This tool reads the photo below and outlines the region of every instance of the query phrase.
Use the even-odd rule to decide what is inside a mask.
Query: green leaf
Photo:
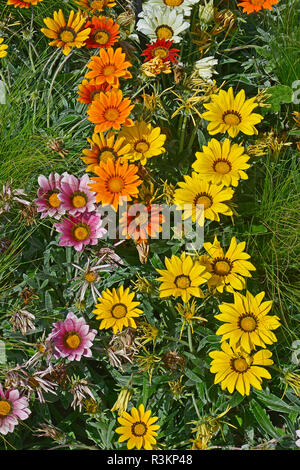
[[[256,391],[255,392],[255,393],[260,402],[268,408],[274,411],[285,413],[294,413],[292,412],[300,413],[300,407],[296,406],[293,406],[286,403],[282,400],[276,396],[272,394],[267,394],[266,392]]]
[[[185,375],[190,379],[195,382],[202,382],[202,379],[192,371],[190,369],[186,369],[185,371]]]
[[[292,101],[293,91],[289,86],[281,85],[277,85],[267,89],[267,93],[272,95],[273,96],[269,97],[266,103],[271,104],[271,109],[275,112],[279,112],[280,110],[280,105],[283,103],[291,103]]]
[[[250,409],[253,415],[260,426],[268,435],[274,438],[278,438],[279,436],[275,427],[272,423],[269,417],[266,412],[259,404],[259,403],[252,399],[250,403]]]

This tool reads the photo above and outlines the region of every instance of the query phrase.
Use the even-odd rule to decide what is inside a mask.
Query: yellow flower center
[[[100,153],[99,158],[100,161],[106,162],[110,159],[115,159],[116,157],[116,153],[111,150],[107,150],[109,149],[105,150],[104,150]]]
[[[73,235],[76,240],[81,241],[87,239],[90,233],[90,231],[88,227],[84,225],[82,225],[75,227],[75,229],[73,231]]]
[[[119,303],[121,304],[115,304],[112,309],[111,311],[111,315],[115,318],[120,319],[118,318],[123,318],[127,313],[127,309],[126,305]]]
[[[70,28],[65,28],[59,33],[59,37],[64,43],[68,43],[73,42],[76,36],[76,33]]]
[[[121,192],[124,187],[124,182],[122,178],[120,177],[112,177],[108,183],[109,192],[110,191],[114,193]]]
[[[180,6],[184,1],[185,0],[163,0],[166,5],[171,7],[176,6]]]
[[[85,206],[87,202],[87,197],[83,194],[74,194],[72,198],[72,205],[76,208],[80,208]]]
[[[236,371],[242,373],[246,371],[249,367],[248,363],[247,362],[244,358],[238,358],[233,361],[233,367],[235,370]]]
[[[148,212],[144,212],[135,217],[135,223],[140,226],[146,224],[148,221]]]
[[[89,272],[87,272],[84,276],[84,280],[88,282],[89,283],[93,283],[97,279],[97,275],[95,274],[91,271]]]
[[[12,408],[9,402],[5,400],[0,400],[0,417],[4,417],[8,415],[10,412]]]
[[[154,51],[154,56],[157,57],[161,58],[162,59],[166,58],[168,54],[168,50],[162,47],[157,47]]]
[[[255,330],[257,325],[256,319],[251,315],[247,315],[242,318],[241,319],[239,323],[241,329],[247,332],[251,332]]]
[[[200,195],[196,197],[194,203],[196,205],[202,205],[204,206],[204,210],[212,206],[212,199],[207,195]]]
[[[82,340],[81,339],[81,338],[77,332],[68,332],[65,336],[63,340],[66,347],[70,349],[77,349],[80,345]]]
[[[217,275],[223,276],[227,275],[230,271],[231,269],[231,265],[225,260],[220,260],[222,261],[217,261],[214,265],[214,270]]]
[[[150,146],[146,141],[142,140],[140,141],[138,141],[134,146],[135,151],[139,153],[144,153],[148,150]]]
[[[147,427],[145,423],[143,422],[137,422],[133,424],[131,430],[133,435],[136,436],[143,436],[145,435],[147,431]]]
[[[106,76],[113,75],[116,69],[114,65],[108,65],[104,67],[103,71],[103,75]]]
[[[94,41],[98,44],[102,45],[106,44],[109,40],[110,39],[110,35],[105,31],[97,30],[99,31],[96,31],[93,37]]]
[[[223,115],[223,122],[228,125],[231,126],[236,126],[241,123],[241,118],[240,114],[234,111],[225,112]]]
[[[54,192],[49,196],[48,201],[48,202],[50,206],[55,208],[59,207],[61,202],[56,192]]]
[[[114,108],[109,108],[105,111],[104,116],[107,121],[115,122],[113,121],[115,121],[119,118],[120,114],[118,110]]]
[[[158,39],[171,39],[173,35],[173,29],[166,25],[160,25],[156,30],[156,35]]]
[[[214,165],[214,171],[221,174],[226,174],[231,171],[231,166],[229,162],[224,160],[218,160]]]
[[[190,287],[191,283],[189,276],[185,275],[180,275],[176,277],[174,282],[177,288],[182,289],[186,289]]]

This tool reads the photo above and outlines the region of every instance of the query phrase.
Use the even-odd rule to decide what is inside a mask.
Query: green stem
[[[188,341],[190,352],[193,353],[192,337],[192,330],[190,324],[188,327]]]
[[[186,114],[183,119],[183,123],[181,133],[180,139],[179,152],[180,154],[183,150],[184,144],[185,130],[188,116]]]

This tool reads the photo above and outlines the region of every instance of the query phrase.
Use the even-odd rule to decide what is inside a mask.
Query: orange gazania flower
[[[132,78],[131,74],[126,68],[133,66],[130,62],[125,60],[126,56],[125,53],[123,53],[121,48],[117,48],[114,52],[114,49],[110,47],[106,50],[102,48],[99,53],[99,57],[93,56],[87,66],[91,71],[86,74],[86,78],[95,80],[95,83],[99,84],[102,83],[108,83],[114,87],[119,88],[119,78],[121,77],[125,79]]]
[[[16,9],[17,7],[22,8],[28,8],[32,5],[37,5],[41,0],[8,0],[7,3],[7,5],[13,5]]]
[[[119,31],[119,26],[112,18],[108,18],[104,16],[98,17],[93,17],[91,21],[87,22],[86,27],[91,27],[91,32],[88,39],[86,43],[86,48],[108,48],[114,44],[118,40],[120,36]]]
[[[142,182],[137,174],[138,166],[125,162],[122,164],[119,159],[116,162],[112,159],[108,159],[106,163],[100,161],[100,166],[94,168],[94,172],[99,176],[90,178],[96,182],[89,185],[90,189],[96,192],[96,203],[100,202],[104,205],[110,205],[117,211],[119,204],[122,204],[123,200],[131,201],[132,197],[136,197],[138,194],[138,187]]]
[[[103,132],[112,128],[118,130],[120,129],[122,124],[126,126],[133,126],[133,121],[128,117],[134,106],[129,98],[124,98],[121,90],[112,89],[112,90],[105,93],[101,92],[100,94],[96,95],[87,112],[89,116],[88,120],[95,124],[95,132]]]
[[[242,6],[243,8],[243,12],[248,14],[259,11],[262,9],[267,9],[272,10],[272,6],[276,4],[278,4],[278,0],[246,0],[237,4],[238,6]]]
[[[111,87],[108,83],[100,84],[96,85],[93,81],[83,80],[81,84],[78,85],[78,92],[79,96],[78,101],[79,101],[86,104],[90,104],[101,91],[104,92],[108,91]]]
[[[129,154],[132,146],[128,143],[126,143],[126,138],[117,136],[110,130],[105,136],[102,132],[98,134],[96,133],[93,134],[92,139],[87,138],[88,142],[90,143],[91,149],[85,149],[82,151],[85,156],[81,158],[84,163],[88,165],[85,171],[93,171],[95,166],[98,167],[101,161],[105,162],[109,159],[117,160],[119,158]]]
[[[112,7],[116,5],[116,4],[117,3],[112,0],[75,0],[75,4],[76,3],[82,8],[94,14],[102,11],[106,7]]]
[[[120,219],[120,227],[124,236],[125,234],[127,238],[132,238],[137,244],[147,240],[150,237],[156,237],[162,230],[161,224],[164,220],[160,206],[155,204],[154,205],[150,204],[147,207],[142,204],[135,204],[130,206]]]

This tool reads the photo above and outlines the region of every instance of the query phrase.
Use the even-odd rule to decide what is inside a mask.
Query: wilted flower
[[[49,149],[56,153],[57,153],[63,158],[68,155],[69,151],[65,149],[64,148],[64,143],[63,139],[57,139],[53,138],[48,141],[48,145]]]
[[[56,394],[55,389],[55,384],[51,381],[50,381],[45,378],[50,372],[51,368],[47,368],[46,370],[33,372],[32,374],[27,371],[21,367],[20,371],[23,375],[22,380],[23,378],[23,385],[22,389],[24,393],[27,393],[28,399],[34,394],[36,393],[38,398],[41,403],[45,403],[45,400],[42,392]]]
[[[197,307],[195,300],[191,300],[191,305],[189,302],[182,305],[183,304],[177,304],[175,308],[178,312],[183,318],[183,322],[179,338],[180,340],[181,338],[185,324],[187,323],[191,329],[191,330],[193,334],[193,321],[196,320],[204,322],[207,321],[206,319],[195,315],[197,314],[197,313],[200,308],[200,306]]]
[[[113,335],[111,340],[107,349],[108,356],[109,360],[113,367],[117,367],[123,370],[122,366],[122,362],[128,362],[133,363],[133,360],[138,353],[141,346],[135,338],[135,332],[132,328],[127,328],[120,333]]]
[[[70,391],[73,396],[73,400],[71,405],[75,410],[78,405],[79,411],[83,410],[82,409],[83,403],[83,400],[87,398],[88,396],[94,400],[94,397],[89,387],[88,388],[89,382],[85,379],[81,379],[78,377],[76,377],[71,380],[71,386]]]
[[[141,293],[145,293],[149,295],[153,294],[155,291],[155,287],[146,277],[142,276],[138,273],[136,275],[137,279],[135,281],[131,281],[134,286],[133,289],[137,292]]]
[[[144,345],[148,343],[148,342],[152,342],[153,344],[154,345],[157,338],[159,334],[159,329],[154,326],[150,324],[145,320],[138,320],[137,323],[137,338],[140,343]]]
[[[178,370],[179,367],[182,372],[185,364],[185,358],[182,354],[178,353],[175,349],[175,351],[168,351],[164,354],[162,359],[165,369],[172,371]]]
[[[24,309],[18,309],[12,313],[12,317],[10,320],[11,325],[12,323],[14,333],[16,333],[19,329],[24,337],[28,331],[36,329],[35,328],[34,321],[35,320],[35,316],[31,313]]]
[[[164,60],[158,57],[156,57],[148,61],[141,65],[141,70],[143,74],[147,77],[155,77],[155,76],[160,74],[161,73],[168,74],[172,72],[171,65],[170,61],[162,61]]]
[[[102,265],[101,262],[105,256],[104,254],[100,259],[96,261],[96,264],[91,264],[90,259],[88,259],[86,266],[83,268],[73,263],[72,264],[76,269],[75,277],[78,273],[78,269],[82,274],[72,279],[75,281],[80,281],[79,292],[79,302],[83,301],[86,291],[90,287],[94,302],[97,302],[96,294],[99,298],[101,295],[95,285],[101,278],[99,274],[101,272],[108,272],[113,270],[110,264],[106,264]]]
[[[41,423],[40,428],[36,428],[34,433],[37,437],[41,437],[50,438],[59,443],[63,443],[66,441],[64,433],[50,423]]]
[[[139,371],[140,372],[145,372],[145,370],[148,374],[149,379],[149,383],[151,386],[152,377],[154,369],[162,361],[161,357],[151,354],[144,348],[146,355],[144,356],[137,356],[137,361],[138,363],[141,367]]]
[[[132,396],[132,389],[127,387],[123,387],[125,388],[122,388],[119,394],[116,402],[111,410],[112,412],[117,411],[119,416],[125,411],[127,411],[128,405],[129,402]]]
[[[183,375],[178,379],[173,381],[169,381],[168,384],[170,388],[170,390],[175,400],[177,400],[181,398],[184,398],[185,392],[184,394],[184,390],[186,387],[181,383],[184,376]]]
[[[218,64],[218,60],[216,59],[212,56],[202,58],[195,63],[195,67],[200,77],[201,78],[205,81],[212,83],[211,79],[213,74],[217,74],[218,73],[214,70],[214,66]]]
[[[12,201],[18,202],[22,204],[27,206],[31,204],[30,202],[24,199],[19,197],[20,196],[27,196],[25,191],[22,189],[12,189],[11,185],[12,185],[13,181],[12,177],[10,181],[11,182],[7,182],[3,185],[2,189],[2,193],[0,193],[0,215],[1,215],[6,212],[9,212],[11,205]]]
[[[213,21],[214,17],[214,0],[210,0],[207,2],[204,0],[204,5],[200,4],[199,7],[199,16],[200,22],[204,24],[208,24]]]

